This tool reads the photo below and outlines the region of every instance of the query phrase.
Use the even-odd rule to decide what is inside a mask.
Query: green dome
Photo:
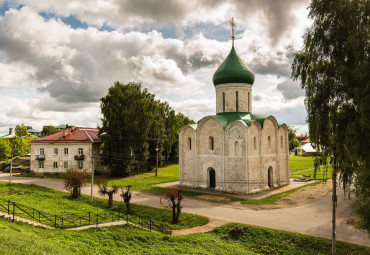
[[[229,54],[222,64],[218,68],[213,76],[213,82],[215,86],[220,84],[233,83],[244,83],[253,85],[255,77],[252,71],[248,66],[238,55],[235,50],[233,46]]]

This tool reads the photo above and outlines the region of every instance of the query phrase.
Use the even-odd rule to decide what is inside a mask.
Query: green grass
[[[239,224],[231,224],[220,227],[209,233],[180,236],[168,236],[157,233],[145,231],[129,226],[120,226],[101,228],[94,228],[82,231],[48,230],[34,227],[21,223],[10,223],[0,219],[0,254],[8,255],[26,254],[30,255],[35,254],[141,254],[250,254],[331,254],[331,241],[327,239],[263,228]],[[337,254],[369,254],[370,248],[340,242],[337,242]]]
[[[295,173],[291,173],[291,177],[294,178],[314,179],[325,180],[330,179],[332,176],[332,167],[330,164],[327,168],[327,169],[324,167],[320,167],[316,173],[316,179],[314,176],[314,169],[307,170],[294,174]],[[309,177],[304,177],[301,175],[312,175]]]
[[[9,185],[0,181],[0,198],[9,199],[14,202],[29,206],[44,212],[60,215],[66,213],[78,213],[78,214],[90,212],[94,214],[101,213],[108,210],[107,205],[107,200],[96,198],[94,198],[94,203],[92,206],[89,202],[91,197],[83,196],[76,200],[71,199],[69,193],[62,192],[47,188],[34,185],[15,184]],[[178,229],[187,228],[205,224],[209,221],[206,217],[183,213],[180,215],[179,224],[171,224],[171,211],[164,209],[159,209],[141,205],[132,204],[132,209],[135,214],[146,218],[150,218],[155,221],[164,224],[165,228]],[[118,210],[119,207],[123,211],[127,210],[122,202],[114,202],[113,210]]]
[[[159,194],[165,194],[168,188],[164,188],[160,187],[154,185],[168,182],[179,181],[179,164],[174,164],[158,169],[158,176],[154,176],[154,172],[148,172],[146,173],[124,178],[110,178],[108,182],[109,185],[116,184],[114,185],[119,185],[123,186],[132,185],[132,189],[138,191],[142,191],[154,193]],[[199,196],[203,194],[196,192],[182,191],[182,195],[189,197]]]
[[[310,157],[294,156],[290,156],[290,171],[291,173],[302,170],[307,169],[314,168],[314,157]]]

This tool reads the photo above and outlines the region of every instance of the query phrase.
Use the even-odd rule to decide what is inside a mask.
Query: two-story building
[[[76,127],[74,126],[63,131],[38,139],[28,142],[31,146],[31,158],[30,171],[35,174],[54,173],[62,173],[71,168],[85,169],[89,172],[91,172],[93,168],[96,170],[99,165],[97,156],[100,148],[101,141],[98,136],[99,130],[96,128]]]

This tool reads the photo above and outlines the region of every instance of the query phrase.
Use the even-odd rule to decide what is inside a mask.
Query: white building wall
[[[84,159],[79,162],[83,162],[83,168],[90,172],[91,172],[92,168],[92,153],[93,143],[41,143],[39,144],[35,143],[31,143],[31,163],[30,168],[31,172],[38,174],[49,173],[63,173],[67,168],[64,167],[64,163],[68,161],[68,168],[78,168],[78,160],[75,160],[75,155],[78,155],[78,149],[81,148],[83,149]],[[45,160],[41,161],[36,159],[36,155],[40,155],[40,148],[44,148]],[[96,170],[98,166],[98,160],[94,158],[94,164]],[[39,162],[44,162],[44,167],[40,168]],[[64,149],[68,147],[68,154],[64,154]],[[57,168],[54,168],[54,162],[57,162],[58,166]],[[58,150],[58,154],[54,154],[54,149]],[[94,145],[95,151],[94,155],[96,155],[96,149]]]
[[[238,90],[238,112],[252,112],[252,98],[251,100],[252,92],[252,85],[233,83],[228,84],[223,84],[215,86],[216,94],[216,113],[229,112],[236,112],[236,93]],[[225,112],[223,109],[223,93],[225,93]]]

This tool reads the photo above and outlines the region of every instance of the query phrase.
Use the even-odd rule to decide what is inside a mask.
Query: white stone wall
[[[238,193],[249,194],[268,189],[270,189],[268,182],[268,169],[272,167],[272,188],[288,184],[289,182],[289,162],[288,139],[288,131],[285,124],[278,128],[275,118],[270,116],[265,121],[263,127],[255,120],[249,128],[242,121],[235,121],[229,124],[224,131],[218,120],[209,116],[201,120],[196,130],[189,126],[183,128],[179,135],[180,163],[180,185],[183,186],[206,189],[210,187],[210,176],[209,172],[211,168],[215,170],[216,176],[216,185],[215,190]],[[214,137],[214,146],[213,150],[210,148],[209,137]],[[192,142],[192,147],[189,151],[189,137]]]
[[[223,84],[215,86],[216,94],[216,113],[227,112],[236,112],[236,91],[238,91],[238,112],[252,112],[252,85],[244,84],[231,83],[229,84]],[[225,93],[225,111],[223,111],[223,93]]]
[[[91,172],[92,168],[92,143],[55,143],[51,144],[47,143],[31,143],[31,163],[30,168],[31,172],[38,174],[49,173],[61,173],[65,172],[66,168],[64,168],[64,162],[68,162],[68,168],[78,168],[78,161],[73,157],[78,154],[78,149],[83,148],[84,160],[80,161],[83,162],[83,168],[90,172]],[[45,157],[44,164],[44,168],[39,168],[39,160],[36,159],[36,155],[40,155],[40,149],[43,148]],[[95,171],[98,166],[98,161],[95,157],[94,162]],[[64,148],[68,148],[68,155],[64,154]],[[58,167],[54,169],[54,162],[58,162]],[[54,148],[58,149],[58,154],[54,154]],[[97,152],[97,149],[94,144],[95,156]]]

